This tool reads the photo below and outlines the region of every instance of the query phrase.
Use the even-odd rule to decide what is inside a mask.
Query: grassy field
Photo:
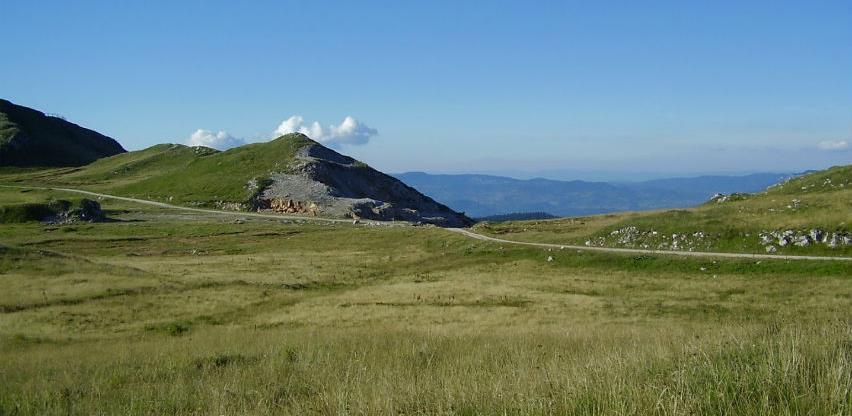
[[[21,180],[28,184],[72,187],[176,204],[213,207],[220,202],[245,203],[252,195],[246,184],[251,180],[265,180],[272,172],[287,172],[297,150],[312,143],[306,136],[290,134],[268,142],[247,145],[221,152],[213,149],[172,144],[159,144],[143,150],[125,153],[101,159],[83,167],[48,169],[37,171],[0,170],[0,182],[6,183]]]
[[[0,225],[0,415],[33,414],[726,414],[850,414],[852,410],[852,263],[687,259],[662,256],[628,256],[504,246],[473,240],[432,227],[375,227],[197,215],[105,200],[101,202],[114,222],[55,226],[35,222]],[[0,205],[70,197],[59,192],[0,189]],[[585,221],[584,227],[611,227],[625,218],[602,216]]]
[[[762,232],[791,230],[805,233],[815,228],[828,232],[852,234],[852,166],[844,166],[802,177],[760,193],[746,196],[725,202],[709,202],[697,208],[647,212],[608,214],[577,218],[565,218],[549,220],[479,223],[474,228],[477,232],[510,240],[583,245],[587,242],[597,246],[656,249],[672,249],[672,235],[679,235],[679,250],[738,252],[764,254],[766,244],[761,244],[760,236]],[[852,256],[852,245],[830,248],[824,244],[813,244],[804,248],[791,244],[783,247],[773,242],[778,254],[805,255]],[[624,240],[625,231],[634,233],[633,238]]]

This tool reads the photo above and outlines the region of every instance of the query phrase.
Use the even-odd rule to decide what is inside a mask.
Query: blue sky
[[[320,123],[322,139],[376,167],[387,171],[486,172],[585,178],[597,171],[628,179],[652,173],[671,174],[801,170],[852,162],[852,2],[743,2],[420,2],[144,2],[32,2],[1,0],[4,49],[0,74],[0,97],[50,112],[114,137],[131,150],[163,142],[188,143],[191,136],[230,144],[267,139],[294,115],[289,127],[311,131],[314,120]]]

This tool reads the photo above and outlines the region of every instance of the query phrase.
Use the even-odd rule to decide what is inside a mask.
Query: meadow
[[[603,242],[602,246],[613,247],[657,249],[660,243],[670,243],[673,233],[685,238],[696,251],[766,254],[765,244],[761,244],[760,235],[766,232],[791,230],[805,233],[813,229],[852,235],[852,186],[849,181],[852,176],[852,167],[844,166],[794,179],[788,183],[760,193],[738,196],[728,201],[711,201],[694,208],[608,214],[583,217],[525,221],[481,222],[473,227],[476,232],[500,238],[518,241],[583,245],[587,242]],[[792,244],[783,247],[772,241],[778,254],[836,256],[852,256],[852,245],[842,245],[832,248],[824,244],[813,244],[803,247]],[[625,241],[619,237],[629,228],[655,234]],[[682,240],[680,250],[688,249]]]
[[[433,227],[350,225],[187,213],[106,200],[101,202],[113,222],[58,225],[32,223],[0,224],[0,415],[47,414],[458,414],[774,415],[787,414],[843,415],[852,413],[852,262],[796,262],[636,256],[510,246],[474,240]],[[69,197],[61,192],[31,191],[0,189],[0,205]],[[603,228],[624,218],[602,216],[586,223]],[[535,229],[533,224],[509,223],[505,227]],[[597,232],[587,227],[576,234]]]

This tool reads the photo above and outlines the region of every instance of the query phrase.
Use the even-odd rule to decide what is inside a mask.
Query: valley
[[[191,1],[47,2],[0,0],[2,59],[0,66],[0,416],[852,416],[852,1],[808,2],[513,2]]]
[[[0,167],[0,352],[0,414],[254,414],[258,415],[349,414],[846,414],[852,407],[851,315],[852,307],[852,165],[797,175],[759,192],[719,194],[695,207],[512,221],[475,221],[399,180],[294,132],[269,141],[222,150],[169,143],[99,158],[91,163]]]
[[[844,320],[850,310],[852,263],[771,260],[694,258],[553,250],[480,241],[432,227],[377,227],[361,224],[234,216],[142,205],[132,201],[103,199],[102,205],[111,222],[56,225],[38,223],[4,224],[0,229],[0,278],[7,289],[0,301],[0,373],[7,382],[0,387],[0,409],[7,413],[216,413],[291,414],[353,412],[362,413],[492,413],[651,412],[661,408],[689,414],[721,409],[733,413],[769,413],[791,407],[817,413],[837,412],[849,405],[842,386],[849,382],[844,355],[850,330]],[[0,202],[68,198],[67,192],[0,188]],[[707,388],[726,394],[703,395]]]

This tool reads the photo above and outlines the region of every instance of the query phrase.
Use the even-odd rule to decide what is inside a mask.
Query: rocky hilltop
[[[114,139],[54,116],[47,115],[39,111],[0,99],[0,166],[32,167],[82,166],[101,158],[125,152],[124,148]]]
[[[284,137],[277,140],[301,140],[307,143],[298,149],[286,170],[272,174],[261,180],[253,180],[247,185],[253,190],[254,195],[249,202],[250,208],[258,211],[269,210],[287,213],[298,213],[381,220],[398,220],[429,223],[442,226],[460,227],[472,224],[471,220],[426,196],[397,179],[376,170],[350,157],[342,155],[311,140],[304,136],[299,137]]]
[[[263,143],[254,143],[223,151],[202,147],[190,147],[174,144],[163,144],[102,159],[75,171],[61,174],[54,179],[57,184],[73,185],[115,194],[190,206],[204,206],[226,209],[284,213],[358,219],[411,221],[451,227],[472,225],[472,220],[408,186],[399,180],[376,170],[363,163],[325,147],[302,134],[294,133]]]

